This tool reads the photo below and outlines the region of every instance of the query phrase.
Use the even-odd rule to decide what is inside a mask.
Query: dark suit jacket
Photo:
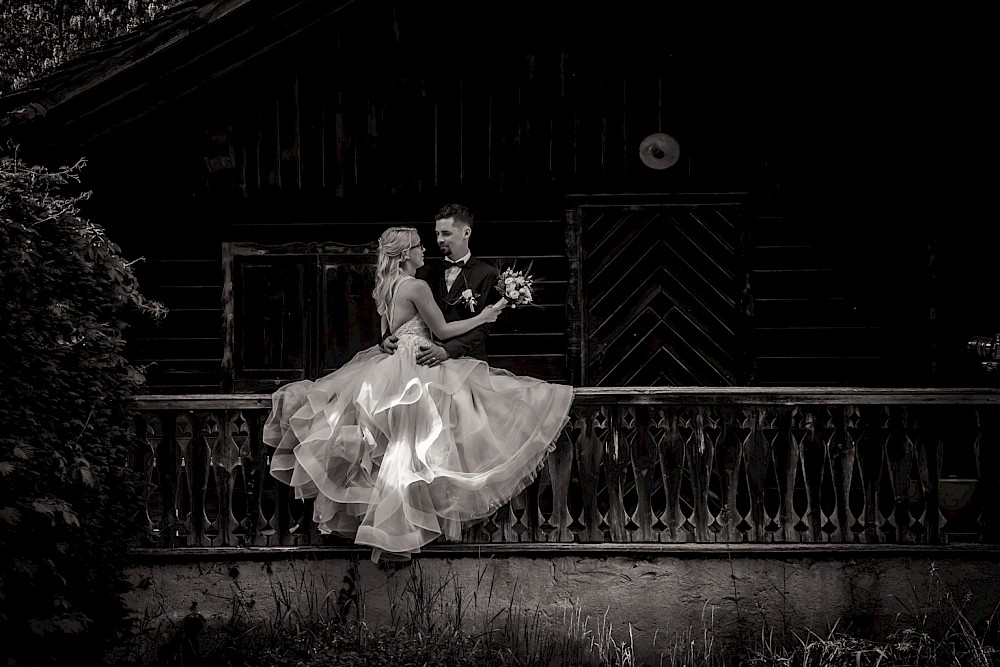
[[[494,290],[499,273],[495,267],[472,256],[455,280],[450,291],[446,291],[445,270],[444,262],[435,263],[432,267],[425,266],[418,270],[416,277],[424,280],[428,283],[445,318],[449,322],[468,318],[481,311],[487,305],[493,304],[500,299],[500,294]],[[491,324],[483,324],[464,334],[441,342],[451,358],[469,356],[486,361],[486,342]],[[459,297],[465,289],[471,289],[477,302],[475,309],[471,310]]]

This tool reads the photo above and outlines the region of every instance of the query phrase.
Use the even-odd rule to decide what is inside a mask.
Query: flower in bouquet
[[[515,308],[519,305],[524,306],[533,304],[532,284],[533,276],[512,268],[508,268],[500,273],[496,287],[503,297],[501,301]]]

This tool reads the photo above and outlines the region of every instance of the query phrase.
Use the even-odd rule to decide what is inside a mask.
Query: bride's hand
[[[499,315],[503,308],[497,305],[485,307],[480,315],[483,319],[484,323],[490,323],[494,322],[498,319]]]

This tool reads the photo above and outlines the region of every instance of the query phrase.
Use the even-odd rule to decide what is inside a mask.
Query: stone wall
[[[229,559],[219,553],[209,560],[161,557],[134,564],[129,574],[134,586],[127,603],[144,620],[148,635],[162,637],[193,611],[215,625],[237,620],[264,624],[346,614],[354,618],[359,607],[370,627],[429,609],[453,615],[462,606],[467,630],[528,617],[563,634],[573,624],[596,635],[610,631],[616,641],[633,643],[637,656],[652,660],[658,648],[679,633],[701,638],[706,627],[721,641],[764,631],[827,632],[834,624],[862,635],[888,630],[941,608],[949,592],[973,624],[989,617],[1000,598],[1000,552],[985,550],[859,550],[854,554],[813,548],[764,554],[759,550],[673,550],[663,553],[598,553],[532,555],[454,556],[423,554],[410,562],[376,565],[360,552],[245,554]]]

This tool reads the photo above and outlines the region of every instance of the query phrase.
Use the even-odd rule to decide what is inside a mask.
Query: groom
[[[433,268],[425,266],[418,270],[416,277],[426,280],[447,322],[466,319],[478,313],[486,306],[499,300],[500,296],[494,289],[499,273],[495,267],[472,256],[469,246],[473,225],[473,216],[465,206],[453,204],[441,208],[435,216],[435,230],[437,243],[445,259]],[[418,365],[436,366],[447,359],[467,356],[486,361],[486,342],[490,325],[484,324],[462,335],[422,347],[416,358]],[[392,354],[397,346],[397,336],[390,336],[382,342],[383,351]]]

